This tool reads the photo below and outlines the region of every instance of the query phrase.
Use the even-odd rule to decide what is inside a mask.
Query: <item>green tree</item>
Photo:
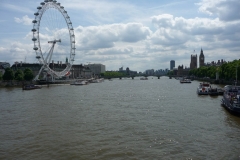
[[[211,78],[212,79],[216,78],[217,67],[215,66],[212,66],[208,67],[206,76]]]
[[[166,74],[169,76],[175,75],[174,74],[174,72],[172,71],[170,71]]]
[[[3,78],[2,72],[0,72],[0,80],[4,79]]]
[[[198,68],[197,72],[197,76],[202,78],[207,76],[207,72],[208,68],[209,67],[203,66],[199,68]]]
[[[209,77],[213,79],[214,79],[216,74],[217,70],[219,71],[219,77],[220,79],[231,80],[235,80],[238,76],[240,80],[240,72],[237,70],[240,70],[240,60],[235,60],[231,62],[224,63],[220,66],[205,66],[195,69],[192,70],[188,73],[191,75],[193,75],[199,77]]]
[[[24,71],[24,80],[29,81],[31,81],[34,77],[32,70],[28,68],[27,67]]]
[[[6,67],[5,72],[3,76],[3,80],[10,81],[14,79],[14,73],[12,69],[11,68],[7,68]]]
[[[16,71],[15,74],[15,80],[21,81],[24,80],[24,75],[22,71],[22,69],[21,71],[20,69]]]
[[[114,78],[126,76],[126,74],[115,71],[106,71],[104,74],[105,77],[109,77]]]
[[[197,74],[197,69],[193,69],[189,71],[189,75],[192,76],[192,75],[197,76],[196,72]]]
[[[226,75],[227,75],[226,71],[227,67],[227,63],[225,63],[220,66],[222,67],[219,67],[219,77],[222,79],[226,79]]]

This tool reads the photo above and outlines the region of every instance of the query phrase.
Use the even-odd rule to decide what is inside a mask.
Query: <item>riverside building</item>
[[[175,66],[175,62],[176,61],[172,60],[170,62],[170,70],[174,70],[173,69]]]
[[[105,65],[101,64],[87,64],[89,65],[84,65],[84,66],[89,68],[92,72],[94,75],[100,75],[101,73],[105,73]]]

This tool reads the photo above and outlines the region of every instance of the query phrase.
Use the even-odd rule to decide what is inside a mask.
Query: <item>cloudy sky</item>
[[[229,61],[239,59],[240,51],[240,0],[114,0],[59,0],[58,2],[64,7],[71,19],[74,29],[76,45],[76,54],[74,64],[100,63],[106,65],[106,70],[117,70],[122,66],[131,70],[144,72],[147,69],[161,69],[170,68],[170,60],[175,60],[176,66],[181,65],[189,67],[191,54],[195,54],[199,55],[202,47],[205,57],[205,62],[216,61],[222,59]],[[12,64],[17,61],[21,61],[29,63],[37,63],[36,55],[33,49],[32,34],[31,29],[34,27],[32,22],[35,18],[34,14],[42,1],[34,0],[0,0],[0,61],[6,61]]]

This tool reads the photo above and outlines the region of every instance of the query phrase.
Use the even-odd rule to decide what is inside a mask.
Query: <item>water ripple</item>
[[[120,159],[226,159],[239,159],[240,141],[240,118],[233,116],[224,110],[219,103],[221,98],[220,96],[213,99],[208,96],[200,97],[196,95],[196,88],[199,82],[195,81],[188,85],[181,85],[177,80],[161,77],[160,80],[151,78],[147,81],[141,81],[137,79],[131,80],[121,80],[115,79],[111,81],[79,87],[70,85],[43,87],[42,89],[26,92],[18,88],[7,90],[3,88],[0,89],[1,102],[0,111],[0,125],[1,129],[0,134],[0,159]]]

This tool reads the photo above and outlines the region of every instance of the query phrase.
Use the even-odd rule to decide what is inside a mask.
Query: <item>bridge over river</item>
[[[161,75],[127,75],[125,76],[105,76],[102,78],[106,79],[119,78],[119,79],[126,78],[130,78],[134,79],[136,77],[148,77],[152,76],[153,77],[157,77],[159,79],[161,78],[159,77],[166,76],[170,78],[175,77],[175,76]]]

